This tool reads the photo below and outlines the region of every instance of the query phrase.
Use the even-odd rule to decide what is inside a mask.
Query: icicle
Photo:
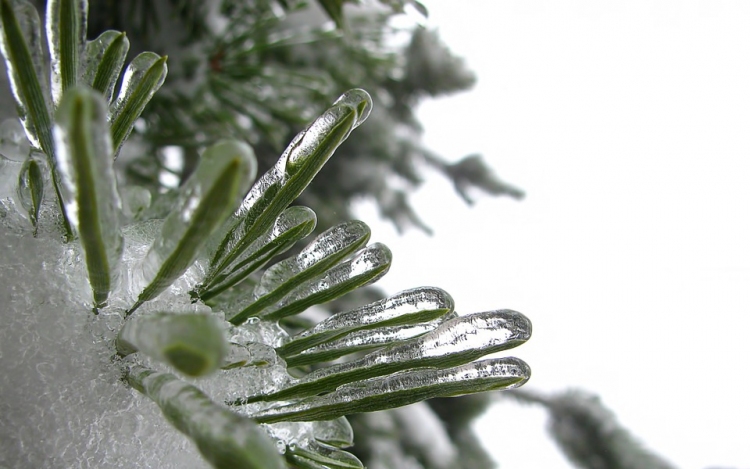
[[[390,297],[374,302],[351,311],[337,313],[319,323],[312,329],[299,333],[279,349],[281,356],[290,356],[301,352],[306,349],[358,330],[426,322],[452,312],[454,307],[454,302],[448,293],[441,289],[433,287],[420,287],[400,292]]]
[[[55,131],[58,164],[64,192],[65,211],[79,236],[85,252],[87,268],[96,308],[104,304],[113,286],[123,247],[119,223],[121,203],[116,187],[116,181],[112,164],[112,146],[106,115],[106,104],[100,96],[86,87],[69,89],[58,110]]]
[[[466,363],[488,354],[515,347],[529,339],[531,332],[531,323],[526,317],[517,312],[509,310],[501,310],[474,314],[457,318],[446,322],[433,331],[401,344],[393,345],[371,353],[360,359],[319,369],[305,376],[292,385],[271,395],[263,396],[255,396],[249,400],[275,400],[302,397],[331,391],[344,384],[393,373],[418,367],[430,367],[443,368]]]
[[[262,236],[250,245],[231,263],[221,272],[210,273],[202,288],[198,289],[197,296],[201,297],[204,301],[213,297],[243,280],[247,276],[264,265],[272,258],[284,252],[293,246],[296,242],[310,234],[315,228],[317,219],[315,213],[310,208],[299,206],[293,206],[285,210],[276,220],[273,226]]]
[[[188,376],[203,376],[216,370],[224,361],[228,347],[221,323],[213,316],[206,314],[181,314],[157,313],[135,317],[127,321],[119,332],[116,343],[118,352],[122,357],[137,352],[141,352],[155,359],[168,364]]]
[[[142,265],[144,280],[149,283],[139,296],[138,300],[128,313],[132,313],[140,304],[154,298],[170,285],[192,265],[206,240],[234,209],[255,175],[256,161],[251,148],[242,142],[225,141],[211,147],[205,151],[195,172],[191,177],[180,189],[176,207],[165,220],[160,233],[147,253]]]
[[[78,80],[80,59],[83,54],[86,41],[88,5],[88,0],[47,0],[46,25],[47,41],[49,46],[51,67],[51,94],[55,107],[59,104],[65,91],[76,86]]]
[[[155,372],[145,368],[136,366],[127,371],[126,378],[130,385],[153,400],[160,408],[167,419],[180,431],[192,439],[205,459],[217,469],[231,469],[240,467],[250,469],[285,469],[286,465],[278,453],[275,444],[262,428],[249,419],[241,416],[213,402],[197,388],[179,380],[171,374]]]
[[[232,222],[227,224],[222,229],[212,244],[211,268],[220,272],[239,255],[245,247],[268,229],[276,218],[292,201],[298,197],[341,143],[347,138],[351,130],[365,120],[373,103],[370,97],[364,90],[351,90],[343,95],[335,104],[293,139],[274,167],[269,170],[248,193],[240,207],[235,213]]]
[[[123,66],[130,45],[125,33],[110,30],[103,33],[97,38],[86,44],[83,62],[82,82],[103,94],[106,101],[111,103],[115,86]]]
[[[370,236],[370,228],[361,221],[349,221],[335,226],[322,233],[312,241],[296,256],[279,262],[266,270],[254,292],[238,298],[232,305],[231,310],[240,312],[229,321],[239,324],[248,318],[257,315],[266,308],[271,306],[296,288],[305,281],[322,274],[329,268],[367,243]]]
[[[513,357],[484,360],[446,369],[423,368],[358,382],[343,386],[325,395],[312,397],[296,403],[274,407],[254,413],[253,418],[261,423],[272,423],[280,421],[311,421],[332,419],[348,414],[377,411],[402,406],[432,398],[456,396],[471,393],[502,389],[511,389],[522,385],[529,379],[531,372],[527,364]]]

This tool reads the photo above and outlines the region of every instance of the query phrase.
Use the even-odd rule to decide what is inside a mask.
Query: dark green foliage
[[[272,166],[283,147],[332,97],[350,88],[363,88],[372,92],[375,110],[355,142],[345,143],[297,202],[311,207],[318,215],[320,228],[351,218],[350,201],[360,198],[375,198],[383,217],[391,220],[400,232],[412,226],[429,232],[428,223],[422,222],[409,204],[408,192],[422,183],[421,171],[427,163],[454,181],[457,191],[468,201],[465,190],[472,185],[491,194],[519,197],[522,193],[496,179],[485,164],[478,170],[463,163],[451,164],[424,148],[419,141],[420,127],[414,112],[421,100],[467,90],[476,80],[461,60],[452,54],[433,31],[418,27],[409,33],[412,39],[402,48],[387,45],[393,31],[388,19],[410,5],[425,14],[424,7],[414,0],[390,0],[364,6],[339,0],[312,2],[261,0],[222,2],[222,9],[211,8],[211,2],[169,0],[155,5],[141,0],[130,2],[93,2],[89,36],[111,27],[132,31],[133,50],[151,50],[170,57],[170,78],[145,111],[146,125],[143,136],[156,148],[174,144],[185,148],[185,162],[181,177],[184,181],[194,168],[200,148],[222,138],[239,138],[253,145],[261,173]],[[132,182],[158,188],[158,175],[164,168],[154,159],[139,158],[129,164],[127,173]],[[223,28],[212,27],[207,18],[227,21]],[[394,175],[407,184],[394,184]],[[334,19],[339,28],[333,29],[329,19]],[[448,155],[452,160],[461,155]]]

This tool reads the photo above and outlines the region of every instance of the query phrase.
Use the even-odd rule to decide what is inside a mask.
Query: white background
[[[648,446],[680,468],[750,467],[750,407],[747,403],[750,349],[750,84],[750,1],[604,0],[424,1],[430,11],[428,26],[438,28],[442,38],[479,75],[473,92],[425,104],[419,111],[427,145],[450,160],[481,152],[502,178],[528,192],[524,202],[480,196],[475,208],[467,208],[441,176],[431,172],[426,185],[412,197],[418,214],[436,231],[433,238],[413,230],[400,238],[390,225],[373,223],[379,217],[373,204],[361,203],[357,212],[374,227],[373,240],[385,242],[394,251],[394,267],[380,284],[390,292],[420,285],[438,285],[453,294],[461,313],[508,307],[525,313],[535,323],[533,340],[512,352],[529,363],[534,373],[528,387],[550,393],[576,387],[597,393],[622,422]],[[545,417],[541,410],[505,403],[496,405],[477,425],[497,461],[508,468],[570,467],[544,433]]]

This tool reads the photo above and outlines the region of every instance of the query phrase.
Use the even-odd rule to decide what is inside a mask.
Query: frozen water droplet
[[[351,425],[345,417],[341,417],[336,419],[316,422],[315,435],[316,440],[340,447],[349,447],[354,445],[354,433]]]
[[[355,128],[362,124],[369,116],[372,110],[373,105],[371,96],[364,89],[352,89],[341,95],[334,103],[334,105],[340,105],[349,106],[357,110],[358,117],[354,125]]]

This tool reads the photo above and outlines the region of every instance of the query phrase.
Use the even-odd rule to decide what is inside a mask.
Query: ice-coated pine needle
[[[332,267],[325,273],[300,284],[276,304],[260,312],[260,317],[267,320],[276,320],[300,313],[313,305],[326,303],[334,300],[353,290],[375,282],[387,273],[392,261],[392,253],[388,247],[380,243],[375,243],[354,253],[351,257]]]
[[[472,393],[503,389],[511,389],[522,385],[529,379],[531,372],[527,364],[521,360],[513,357],[484,360],[446,369],[423,368],[345,385],[325,395],[311,397],[295,403],[270,408],[253,414],[253,418],[261,423],[273,423],[281,421],[314,421],[331,419],[350,414],[383,410],[406,405],[437,397],[449,397]]]
[[[280,400],[308,396],[331,391],[342,385],[419,367],[445,368],[466,363],[488,354],[515,347],[528,340],[531,334],[531,322],[520,313],[510,310],[500,310],[473,314],[456,318],[442,324],[433,331],[400,344],[396,344],[371,353],[354,361],[333,365],[316,370],[287,387],[271,394],[255,396],[247,400]]]
[[[153,400],[159,407],[168,421],[180,431],[192,439],[205,459],[217,469],[287,469],[283,459],[278,453],[276,445],[263,429],[250,419],[241,416],[220,405],[213,402],[197,388],[180,380],[171,374],[156,372],[137,365],[126,371],[126,380],[134,388]]]
[[[181,276],[195,260],[206,240],[225,220],[237,206],[241,198],[246,192],[255,174],[257,164],[252,149],[244,143],[233,141],[225,141],[214,145],[205,151],[200,160],[198,167],[188,181],[180,188],[176,208],[167,216],[160,232],[142,262],[143,276],[148,285],[140,295],[136,304],[130,309],[129,314],[143,302],[154,298]]]
[[[47,61],[42,48],[43,42],[38,13],[35,7],[25,0],[20,1],[0,0],[0,21],[2,28],[0,35],[0,49],[4,57],[13,96],[16,102],[16,110],[22,122],[28,138],[32,145],[47,155],[49,165],[52,169],[51,173],[53,186],[62,217],[62,229],[67,240],[72,239],[72,229],[65,211],[56,169],[55,150],[53,145],[50,94],[48,79]]]
[[[221,323],[213,316],[206,314],[182,314],[157,313],[133,317],[127,320],[117,336],[116,345],[119,355],[125,356],[136,352],[140,352],[160,361],[168,364],[188,376],[200,376],[208,374],[219,368],[227,354],[228,346]]]
[[[282,212],[268,231],[244,250],[241,255],[237,258],[222,271],[209,276],[210,280],[204,281],[204,285],[198,289],[197,296],[206,301],[243,280],[250,274],[264,265],[272,258],[288,250],[298,241],[310,234],[315,228],[317,220],[315,212],[307,207],[299,206],[292,206]]]
[[[122,240],[119,223],[121,203],[116,187],[116,181],[112,164],[113,154],[107,119],[107,107],[101,95],[85,87],[78,87],[67,91],[58,110],[56,118],[55,136],[59,169],[64,191],[65,210],[80,239],[84,251],[89,278],[93,293],[95,306],[101,306],[106,300],[112,287],[122,251]]]
[[[241,254],[243,250],[270,227],[276,218],[292,201],[298,197],[341,143],[348,137],[352,130],[361,124],[369,115],[372,105],[372,99],[365,90],[355,89],[345,93],[324,113],[293,139],[274,167],[262,176],[250,191],[230,222],[223,227],[212,244],[211,267],[213,271],[221,271],[237,257]]]
[[[152,52],[143,52],[134,58],[124,72],[121,87],[117,97],[110,108],[110,119],[113,144],[115,151],[115,157],[119,152],[120,148],[131,132],[134,124],[154,94],[162,86],[167,74],[167,56],[161,57]]]
[[[298,255],[281,261],[268,268],[264,273],[254,291],[238,298],[231,309],[240,311],[231,321],[235,324],[239,324],[248,318],[259,314],[265,309],[273,305],[304,282],[322,274],[329,268],[367,243],[370,237],[370,228],[361,221],[348,221],[335,226],[320,234],[303,249]]]
[[[283,357],[289,368],[334,360],[340,357],[354,353],[370,351],[377,348],[405,341],[432,331],[445,321],[457,316],[454,312],[430,321],[397,326],[389,326],[380,328],[357,330],[337,339],[317,345],[294,355]]]
[[[349,333],[364,329],[371,329],[392,326],[421,323],[430,321],[453,311],[454,301],[448,293],[441,289],[433,287],[420,287],[403,291],[384,299],[363,306],[354,310],[337,313],[320,322],[314,327],[298,334],[277,350],[281,356],[285,357],[293,355],[315,346],[338,338]]]
[[[65,91],[76,86],[79,75],[79,65],[86,41],[88,5],[88,0],[47,0],[46,31],[50,54],[51,72],[51,94],[55,107],[59,104]]]
[[[24,164],[19,175],[18,193],[22,204],[29,214],[30,220],[34,229],[34,237],[37,234],[39,214],[44,195],[45,187],[45,182],[44,171],[47,167],[45,162],[32,156]]]
[[[2,23],[2,34],[0,34],[0,45],[6,64],[12,92],[17,104],[17,110],[28,137],[33,146],[40,149],[51,158],[53,154],[49,97],[49,89],[47,85],[47,65],[42,48],[43,42],[40,27],[40,20],[36,8],[26,1],[18,2],[7,0],[0,0],[0,19]]]
[[[110,31],[104,32],[94,40],[87,43],[83,60],[83,68],[82,81],[103,94],[106,101],[111,102],[116,84],[130,46],[129,41],[124,32]]]

